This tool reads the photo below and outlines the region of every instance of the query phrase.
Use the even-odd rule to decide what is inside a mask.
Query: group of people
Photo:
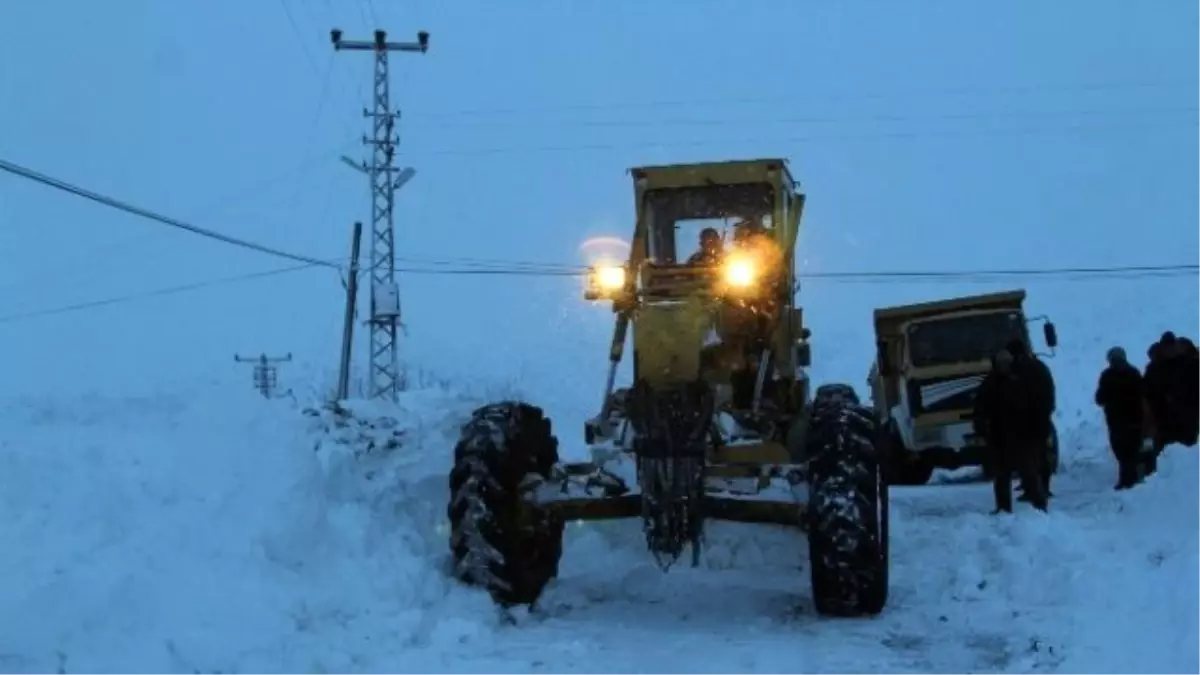
[[[778,297],[768,292],[749,302],[742,298],[728,298],[718,330],[721,335],[720,349],[709,346],[701,356],[706,368],[714,367],[719,360],[730,359],[736,365],[730,369],[733,407],[743,410],[753,407],[759,361],[767,348],[774,322],[778,320]],[[714,228],[706,227],[700,233],[698,250],[687,259],[688,265],[720,266],[732,251],[749,252],[756,264],[762,266],[758,271],[762,276],[755,281],[757,286],[776,289],[781,282],[782,254],[771,234],[758,218],[746,217],[734,224],[731,251],[726,251],[721,234]],[[763,388],[764,397],[773,387],[774,383],[769,377]]]
[[[1195,446],[1200,436],[1200,355],[1194,342],[1166,331],[1150,348],[1144,373],[1129,363],[1125,350],[1116,346],[1107,351],[1107,366],[1100,376],[1094,401],[1104,412],[1111,448],[1118,465],[1117,490],[1129,489],[1157,470],[1157,461],[1165,446],[1172,443]],[[1021,340],[1014,340],[993,357],[992,368],[979,388],[974,418],[975,432],[983,436],[992,450],[990,460],[994,479],[995,513],[1012,512],[1012,480],[1017,475],[1024,493],[1020,499],[1040,510],[1047,511],[1050,491],[1049,447],[1055,403],[1055,384],[1048,368]]]
[[[1131,488],[1156,471],[1158,459],[1166,445],[1172,443],[1195,446],[1200,435],[1200,360],[1195,343],[1167,331],[1147,350],[1148,362],[1143,373],[1130,363],[1123,348],[1115,347],[1108,350],[1106,368],[1100,376],[1094,402],[1104,410],[1111,448],[1118,465],[1117,490]]]
[[[992,368],[981,384],[977,395],[973,422],[976,433],[984,437],[991,452],[988,462],[993,474],[995,505],[994,513],[1013,512],[1013,474],[1019,477],[1023,493],[1020,499],[1043,511],[1047,511],[1050,495],[1050,445],[1053,434],[1052,418],[1056,405],[1055,383],[1048,367],[1033,353],[1025,342],[1015,338],[992,358]]]
[[[723,259],[725,254],[723,238],[716,228],[706,227],[700,232],[698,249],[688,258],[687,263],[691,265],[718,265]],[[770,237],[765,227],[757,218],[744,218],[736,223],[733,230],[733,247],[738,248],[761,248],[772,244],[763,242],[764,239],[769,241]]]

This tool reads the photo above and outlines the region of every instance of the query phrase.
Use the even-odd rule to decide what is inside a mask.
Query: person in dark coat
[[[1014,361],[1012,354],[1002,349],[993,359],[992,368],[981,384],[976,399],[974,422],[976,432],[985,438],[992,455],[995,513],[1012,512],[1012,484],[1014,472],[1020,475],[1033,505],[1043,511],[1048,507],[1037,460],[1032,462],[1022,427],[1029,416],[1026,406],[1027,397],[1013,367]]]
[[[715,265],[719,263],[723,255],[723,242],[720,234],[715,228],[707,227],[700,232],[699,249],[688,258],[688,264],[699,265]]]
[[[1153,419],[1154,435],[1152,449],[1145,459],[1145,471],[1148,476],[1157,470],[1157,462],[1167,444],[1174,443],[1195,446],[1200,425],[1200,397],[1197,392],[1200,387],[1200,362],[1196,357],[1194,343],[1186,339],[1178,339],[1173,332],[1167,330],[1149,350],[1150,360],[1146,367],[1143,380],[1147,404]]]
[[[1037,474],[1042,481],[1041,494],[1047,498],[1051,496],[1052,463],[1050,459],[1049,445],[1053,430],[1052,418],[1056,407],[1056,387],[1048,366],[1034,355],[1023,341],[1014,339],[1005,347],[1013,356],[1013,370],[1026,398],[1025,417],[1020,427],[1020,441],[1025,447],[1030,460],[1037,464]],[[1023,491],[1021,501],[1031,501],[1027,486],[1023,478],[1021,487]]]
[[[1131,488],[1141,480],[1139,473],[1143,423],[1143,387],[1142,376],[1138,369],[1128,363],[1125,351],[1119,347],[1112,347],[1106,355],[1108,366],[1101,374],[1095,394],[1095,403],[1103,409],[1108,430],[1111,449],[1118,464],[1118,481],[1114,489],[1121,490]]]
[[[1193,431],[1200,437],[1200,350],[1196,350],[1195,342],[1184,337],[1180,337],[1180,351],[1182,358],[1182,366],[1180,374],[1180,386],[1184,394],[1184,406],[1190,419],[1189,431]]]
[[[1177,416],[1178,435],[1176,441],[1187,446],[1195,446],[1200,438],[1200,356],[1194,343],[1186,337],[1181,337],[1176,340],[1177,351],[1171,364],[1175,408],[1174,412]]]
[[[1160,340],[1150,345],[1147,351],[1148,360],[1143,373],[1143,391],[1145,399],[1145,409],[1152,421],[1152,448],[1141,457],[1143,475],[1148,476],[1156,472],[1158,458],[1166,444],[1166,435],[1171,427],[1167,415],[1167,402],[1168,398],[1163,353],[1163,342]]]

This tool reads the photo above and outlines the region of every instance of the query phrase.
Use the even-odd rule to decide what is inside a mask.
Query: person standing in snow
[[[1037,358],[1023,341],[1014,339],[1008,343],[1006,350],[1014,356],[1012,368],[1025,398],[1025,416],[1018,428],[1019,441],[1040,482],[1040,499],[1045,500],[1052,496],[1051,487],[1052,463],[1049,456],[1049,445],[1053,430],[1052,416],[1056,408],[1056,388],[1051,372],[1044,362]],[[1035,495],[1031,494],[1028,483],[1023,477],[1021,486],[1024,492],[1019,500],[1036,504]]]
[[[1187,446],[1195,446],[1200,438],[1200,356],[1194,343],[1186,337],[1179,337],[1177,341],[1177,352],[1172,363],[1173,394],[1175,398],[1176,413],[1179,417],[1177,442]]]
[[[1139,470],[1143,431],[1143,402],[1144,398],[1142,377],[1138,369],[1129,364],[1124,350],[1120,347],[1114,347],[1108,350],[1106,357],[1108,365],[1101,374],[1095,394],[1095,403],[1103,409],[1108,430],[1111,449],[1118,463],[1118,481],[1114,489],[1121,490],[1128,489],[1140,482]]]
[[[1158,459],[1167,444],[1176,443],[1192,446],[1196,444],[1200,429],[1200,395],[1200,361],[1196,356],[1194,343],[1186,339],[1178,339],[1173,332],[1167,330],[1148,352],[1150,360],[1145,369],[1144,384],[1147,403],[1153,419],[1153,448],[1145,460],[1147,476],[1156,472]]]
[[[1027,433],[1023,428],[1028,418],[1027,397],[1014,369],[1014,357],[1008,350],[1002,350],[993,357],[992,368],[979,387],[974,416],[975,431],[985,438],[992,457],[995,506],[994,514],[1002,512],[1012,513],[1012,485],[1014,472],[1020,476],[1035,507],[1046,511],[1047,501],[1042,488],[1044,484],[1039,471],[1040,458],[1032,457],[1025,439]]]

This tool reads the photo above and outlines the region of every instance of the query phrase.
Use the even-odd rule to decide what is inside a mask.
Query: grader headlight
[[[591,300],[610,298],[618,294],[625,288],[627,281],[627,271],[623,265],[606,263],[590,267],[587,274],[587,286],[585,292],[585,298]]]
[[[759,280],[760,274],[759,266],[756,260],[750,255],[741,253],[730,255],[723,264],[722,275],[725,285],[733,289],[745,289],[753,287]]]

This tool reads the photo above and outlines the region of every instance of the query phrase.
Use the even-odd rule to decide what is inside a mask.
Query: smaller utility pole
[[[254,387],[266,398],[274,398],[275,389],[277,385],[277,368],[276,363],[288,362],[292,360],[292,354],[288,353],[285,357],[267,357],[264,353],[258,357],[242,357],[235,354],[235,361],[241,363],[254,363],[253,378]]]
[[[349,396],[349,376],[350,372],[354,321],[358,286],[359,260],[362,226],[362,222],[355,222],[353,230],[350,262],[350,266],[346,286],[347,295],[346,299],[343,334],[338,384],[336,396],[338,401],[346,400]]]

